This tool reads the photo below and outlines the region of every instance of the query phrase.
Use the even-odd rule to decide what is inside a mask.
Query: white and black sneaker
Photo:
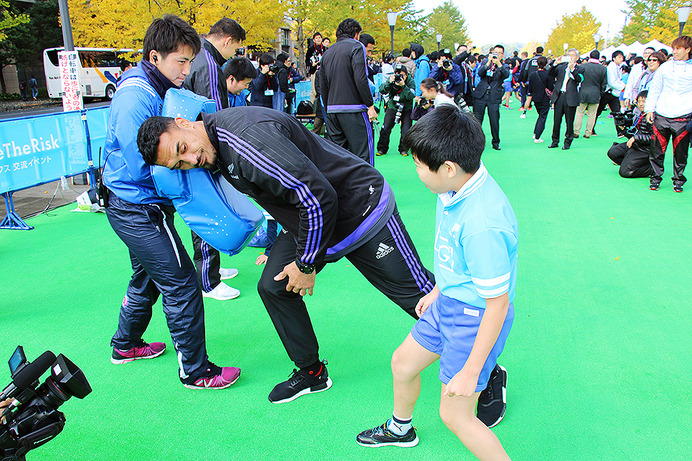
[[[289,379],[281,383],[277,384],[268,396],[270,402],[277,404],[289,402],[303,395],[324,391],[328,389],[332,386],[332,382],[328,375],[326,367],[327,362],[323,361],[320,368],[316,373],[312,374],[305,369],[298,370],[294,369]]]
[[[481,392],[478,400],[477,411],[477,418],[489,427],[493,427],[499,423],[504,417],[506,409],[506,396],[507,372],[505,368],[497,364],[492,372],[486,389]]]
[[[386,422],[380,426],[364,431],[357,435],[356,442],[362,446],[373,447],[388,446],[411,447],[416,446],[419,441],[414,428],[412,426],[407,433],[403,435],[399,435],[389,430]]]

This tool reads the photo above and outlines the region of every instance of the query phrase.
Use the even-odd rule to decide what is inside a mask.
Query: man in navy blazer
[[[552,137],[552,142],[548,148],[555,148],[559,146],[561,122],[564,115],[566,123],[565,141],[562,149],[566,150],[570,148],[574,135],[574,123],[576,110],[579,105],[578,85],[582,77],[576,70],[579,54],[578,50],[570,48],[566,56],[558,58],[558,62],[549,70],[549,76],[555,79],[555,83],[553,93],[551,99],[554,109],[554,119]]]
[[[510,70],[508,64],[503,64],[504,58],[504,47],[501,45],[496,45],[490,52],[487,60],[483,62],[480,67],[478,73],[480,80],[473,93],[474,100],[473,109],[474,116],[482,126],[486,106],[488,113],[492,138],[492,148],[500,151],[499,122],[500,115],[499,108],[504,92],[503,81],[510,75]]]

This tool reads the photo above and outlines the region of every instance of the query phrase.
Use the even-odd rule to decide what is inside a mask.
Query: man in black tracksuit
[[[190,72],[183,83],[183,87],[195,93],[215,101],[217,111],[229,107],[229,100],[227,86],[222,67],[226,61],[234,55],[237,48],[241,47],[246,35],[245,30],[234,20],[227,18],[223,18],[213,25],[206,37],[201,38],[202,50],[192,62]],[[205,297],[209,297],[219,300],[226,300],[235,298],[240,295],[239,291],[221,282],[222,279],[231,278],[238,274],[236,269],[220,269],[220,252],[201,239],[194,231],[191,231],[194,250],[194,261],[198,277]]]
[[[327,132],[328,139],[350,151],[370,164],[374,165],[374,140],[371,122],[377,118],[373,100],[368,81],[366,49],[359,40],[361,28],[358,22],[349,18],[341,22],[336,30],[337,40],[323,55],[319,73],[321,97],[326,114]]]
[[[202,115],[202,122],[156,117],[149,118],[139,131],[138,144],[146,162],[182,169],[201,167],[218,169],[237,190],[250,196],[279,222],[284,229],[275,242],[258,285],[258,291],[289,356],[300,369],[290,379],[275,386],[268,399],[275,403],[289,402],[301,395],[328,389],[331,385],[326,369],[319,357],[318,345],[303,298],[306,293],[312,294],[316,274],[328,263],[345,257],[379,290],[416,319],[415,307],[419,299],[434,287],[433,274],[424,268],[398,214],[393,193],[382,175],[373,167],[345,150],[310,132],[294,118],[284,113],[257,107],[243,107]]]

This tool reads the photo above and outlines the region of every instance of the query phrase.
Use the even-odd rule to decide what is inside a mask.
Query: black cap
[[[397,64],[395,67],[395,72],[402,71],[406,72],[408,75],[408,69],[405,65],[401,64]]]

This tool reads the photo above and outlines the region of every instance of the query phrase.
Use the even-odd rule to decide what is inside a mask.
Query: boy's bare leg
[[[506,461],[510,459],[495,434],[483,423],[476,417],[475,413],[479,392],[474,393],[471,397],[455,396],[444,396],[446,384],[441,384],[440,415],[445,424],[478,459],[482,461],[499,460]]]
[[[410,332],[401,345],[397,348],[393,354],[391,363],[393,378],[394,410],[394,414],[399,418],[406,419],[410,419],[417,399],[420,393],[421,383],[420,376],[420,372],[439,359],[439,355],[429,351],[416,342]]]

